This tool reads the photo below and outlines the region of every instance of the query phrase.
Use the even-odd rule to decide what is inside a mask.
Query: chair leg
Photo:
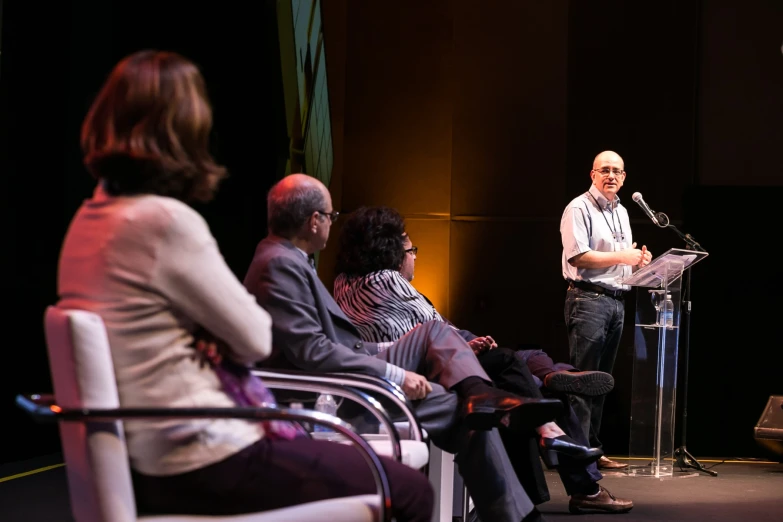
[[[470,507],[471,501],[469,493],[466,486],[463,486],[463,497],[462,518],[463,522],[469,522]]]
[[[446,452],[438,448],[430,442],[430,457],[428,473],[429,479],[436,493],[432,522],[452,522],[454,506],[453,507],[454,495],[454,455]]]

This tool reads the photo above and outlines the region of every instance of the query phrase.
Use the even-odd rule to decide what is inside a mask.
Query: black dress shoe
[[[463,402],[463,420],[470,429],[477,430],[490,430],[494,428],[503,426],[516,431],[527,431],[551,421],[563,410],[563,403],[557,399],[543,399],[523,398],[497,389],[491,392],[467,397]]]
[[[569,456],[569,457],[582,463],[587,464],[597,461],[604,455],[603,451],[599,448],[590,448],[579,444],[565,434],[555,438],[548,438],[542,437],[540,440],[540,453],[543,460],[547,467],[551,469],[557,467],[558,461],[556,453]]]

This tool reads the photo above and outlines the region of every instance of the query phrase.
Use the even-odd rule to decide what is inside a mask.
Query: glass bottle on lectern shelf
[[[666,297],[663,303],[662,310],[662,319],[660,323],[662,327],[663,326],[669,328],[673,327],[674,308],[674,304],[670,293],[666,293]]]

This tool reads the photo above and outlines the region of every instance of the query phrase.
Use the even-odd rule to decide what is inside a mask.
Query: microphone
[[[641,192],[635,192],[632,196],[632,200],[637,203],[646,215],[652,220],[655,225],[660,226],[659,222],[654,213],[643,199]]]

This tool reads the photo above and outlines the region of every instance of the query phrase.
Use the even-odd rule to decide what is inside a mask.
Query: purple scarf
[[[225,358],[217,365],[211,364],[222,384],[224,391],[240,406],[273,407],[277,406],[274,396],[264,384],[260,378],[252,374],[248,368]],[[290,440],[308,436],[305,430],[297,423],[286,421],[274,420],[270,421],[262,421],[262,425],[268,438],[272,440]]]

